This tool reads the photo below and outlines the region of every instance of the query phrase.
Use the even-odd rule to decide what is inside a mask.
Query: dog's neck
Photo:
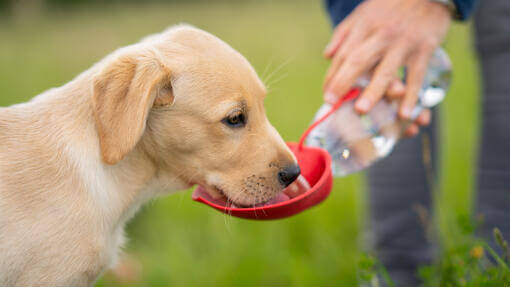
[[[92,110],[92,91],[90,77],[86,75],[89,71],[62,87],[45,92],[26,105],[19,105],[23,109],[30,109],[32,116],[44,121],[44,126],[52,127],[50,138],[63,158],[66,166],[66,172],[75,173],[71,176],[78,178],[84,190],[92,201],[92,212],[96,213],[95,219],[105,228],[104,232],[122,231],[123,226],[136,212],[142,204],[159,195],[188,188],[187,184],[169,174],[162,175],[151,159],[144,153],[142,148],[137,147],[116,165],[107,165],[101,159],[99,141]]]

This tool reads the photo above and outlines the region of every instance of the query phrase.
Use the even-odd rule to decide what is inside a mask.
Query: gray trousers
[[[482,127],[479,150],[479,157],[477,169],[477,188],[476,213],[483,215],[484,223],[480,231],[492,242],[491,232],[494,227],[500,228],[505,236],[510,240],[510,0],[495,1],[481,0],[475,16],[476,44],[480,62],[483,91],[481,99]],[[374,247],[377,254],[399,286],[416,286],[415,274],[417,266],[430,262],[435,256],[433,241],[429,240],[420,219],[420,211],[427,210],[431,213],[432,197],[429,168],[423,161],[423,138],[419,136],[412,139],[402,140],[391,155],[370,169],[368,173],[370,195],[371,227],[374,238]],[[438,119],[436,114],[431,126],[423,132],[430,137],[430,148],[432,155],[432,170],[437,168],[437,151]],[[459,128],[471,128],[459,122]],[[431,172],[435,175],[440,173]]]

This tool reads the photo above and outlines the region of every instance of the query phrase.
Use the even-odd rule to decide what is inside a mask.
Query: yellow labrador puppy
[[[245,206],[268,201],[298,176],[299,170],[292,154],[265,116],[263,101],[266,91],[254,70],[244,57],[213,35],[189,26],[176,26],[160,34],[151,36],[136,44],[119,49],[64,86],[46,91],[29,102],[0,109],[0,286],[90,286],[102,272],[114,262],[118,249],[123,243],[123,227],[142,204],[153,197],[199,184],[216,196],[225,196],[236,204]],[[253,182],[265,185],[263,191]]]

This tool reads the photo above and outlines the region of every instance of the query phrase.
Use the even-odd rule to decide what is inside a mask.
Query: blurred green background
[[[132,43],[149,34],[161,31],[170,25],[186,22],[219,36],[247,57],[259,73],[272,74],[267,83],[270,92],[266,100],[268,117],[286,141],[296,141],[309,123],[322,101],[321,85],[328,62],[320,55],[332,32],[321,1],[192,1],[160,2],[113,1],[71,2],[53,1],[15,1],[10,5],[5,1],[0,1],[0,104],[5,106],[25,101],[49,88],[62,85],[116,48]],[[130,239],[125,251],[140,262],[141,269],[133,282],[107,272],[96,286],[356,286],[356,262],[366,243],[365,226],[367,207],[362,174],[336,180],[331,197],[320,206],[288,219],[269,222],[257,222],[231,218],[192,201],[190,191],[175,194],[155,201],[143,208],[126,230]],[[452,89],[441,110],[442,122],[440,192],[437,197],[442,238],[446,245],[455,244],[456,217],[470,213],[478,125],[478,76],[469,25],[455,24],[448,35],[446,47],[454,63],[454,80]]]

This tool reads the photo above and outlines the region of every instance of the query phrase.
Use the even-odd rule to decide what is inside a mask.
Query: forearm
[[[325,0],[325,5],[331,21],[333,27],[337,25],[356,8],[357,5],[364,1],[362,0]]]
[[[359,5],[364,0],[325,0],[325,5],[331,21],[333,27],[337,25]],[[474,9],[476,5],[477,0],[453,0],[454,5],[457,12],[459,16],[459,20],[467,20],[471,16]],[[423,0],[426,1],[431,1],[429,0]]]
[[[456,9],[459,16],[459,20],[467,20],[471,16],[478,1],[476,0],[453,0]],[[505,1],[507,0],[502,0]]]

